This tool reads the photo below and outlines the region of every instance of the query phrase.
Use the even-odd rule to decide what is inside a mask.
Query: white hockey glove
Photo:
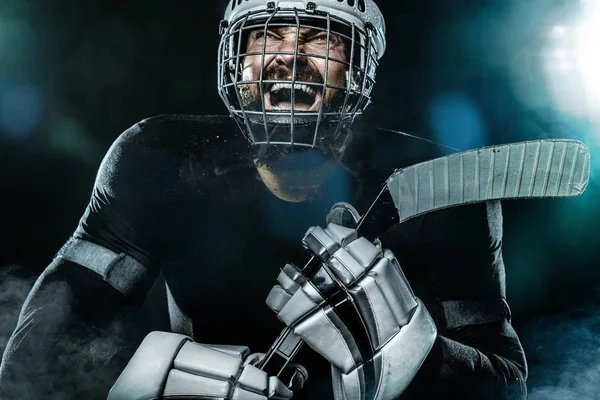
[[[319,353],[332,364],[334,399],[355,400],[389,400],[397,398],[404,391],[416,374],[432,347],[437,335],[435,324],[424,305],[414,294],[392,252],[388,250],[382,250],[363,237],[359,237],[356,230],[329,223],[326,229],[311,227],[303,239],[304,246],[320,260],[321,266],[314,272],[302,272],[290,263],[286,265],[278,277],[279,285],[274,286],[267,299],[267,305],[277,313],[279,319],[294,330],[310,347]],[[341,303],[341,299],[350,299]]]
[[[289,389],[276,377],[269,377],[266,373],[252,365],[260,359],[260,354],[250,354],[248,347],[240,346],[206,345],[193,342],[191,338],[178,334],[162,332],[151,332],[144,340],[110,391],[108,400],[192,399],[229,400],[242,400],[291,399],[293,392]]]

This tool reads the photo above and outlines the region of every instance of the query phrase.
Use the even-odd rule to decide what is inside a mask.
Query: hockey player
[[[369,103],[377,65],[386,47],[384,20],[373,0],[232,0],[226,9],[219,52],[219,91],[232,117],[160,116],[141,121],[122,134],[109,150],[100,167],[89,205],[72,237],[41,276],[24,304],[18,325],[7,348],[0,372],[1,399],[105,398],[113,383],[112,399],[196,398],[201,399],[301,399],[488,398],[525,399],[526,362],[506,304],[500,203],[492,202],[440,211],[394,227],[375,244],[357,236],[355,229],[332,225],[322,230],[328,210],[335,202],[346,201],[365,211],[393,169],[432,157],[436,152],[421,142],[368,130],[368,123],[350,126]],[[302,320],[296,331],[314,351],[304,352],[291,385],[256,368],[260,356],[248,351],[266,351],[281,328],[276,316],[288,326]],[[154,328],[138,321],[137,310],[159,277],[166,286],[170,333],[147,333]],[[356,307],[367,333],[351,328],[344,316],[323,305],[335,280],[362,299]],[[308,258],[300,240],[325,266],[313,277],[305,277],[297,267]],[[296,390],[307,370],[310,377],[301,390]],[[367,269],[370,282],[355,281]]]

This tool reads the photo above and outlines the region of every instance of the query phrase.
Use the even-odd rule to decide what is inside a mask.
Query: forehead
[[[289,34],[291,33],[296,34],[297,31],[300,35],[304,35],[308,33],[312,33],[323,32],[327,30],[327,29],[318,28],[314,27],[300,27],[300,29],[294,26],[280,26],[274,25],[276,26],[267,26],[267,30],[283,34]],[[260,28],[252,29],[252,32],[262,32],[264,29],[264,27]]]
[[[308,36],[327,32],[327,28],[307,27],[302,27],[298,28],[295,26],[267,26],[267,31],[275,33],[282,36],[294,35],[303,36]],[[266,27],[261,27],[250,30],[252,34],[260,33],[264,31]],[[332,32],[330,37],[336,37],[339,36]]]

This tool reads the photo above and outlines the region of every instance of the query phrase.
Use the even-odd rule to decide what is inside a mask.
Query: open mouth
[[[264,94],[265,100],[265,109],[270,110],[291,110],[292,106],[292,97],[294,104],[294,110],[309,111],[318,111],[321,101],[321,91],[316,89],[312,86],[304,84],[295,84],[282,82],[273,84],[267,87]]]

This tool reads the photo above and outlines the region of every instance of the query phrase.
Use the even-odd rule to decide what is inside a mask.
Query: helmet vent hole
[[[348,5],[352,7],[354,6],[355,2],[354,0],[347,0]]]
[[[358,8],[360,12],[365,12],[366,7],[365,6],[365,1],[363,0],[358,0]]]

